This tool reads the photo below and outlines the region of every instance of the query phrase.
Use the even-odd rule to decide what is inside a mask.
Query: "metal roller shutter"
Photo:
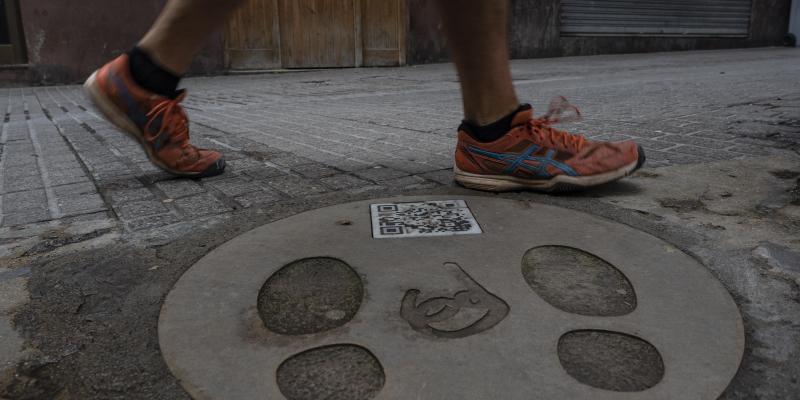
[[[561,24],[561,34],[567,36],[591,36],[614,35],[639,36],[747,36],[749,32],[752,0],[567,0],[562,0],[560,16]]]

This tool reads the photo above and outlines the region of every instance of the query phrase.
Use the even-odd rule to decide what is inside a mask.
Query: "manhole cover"
[[[170,368],[191,395],[199,399],[488,399],[674,399],[679,398],[716,399],[735,374],[743,354],[744,338],[740,315],[731,297],[703,266],[665,242],[631,228],[577,212],[549,206],[479,197],[447,198],[400,198],[351,203],[307,212],[245,233],[206,255],[181,278],[167,298],[159,322],[160,347]]]

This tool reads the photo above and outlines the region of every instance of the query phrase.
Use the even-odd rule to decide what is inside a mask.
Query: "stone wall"
[[[664,51],[773,46],[781,45],[788,28],[791,0],[753,0],[753,10],[750,36],[746,38],[660,37],[560,37],[558,14],[560,0],[511,0],[511,7],[509,29],[510,52],[513,58],[525,58]],[[445,40],[441,34],[441,24],[428,0],[409,0],[408,64],[416,64],[446,61],[448,57]]]
[[[22,0],[20,5],[30,67],[28,78],[35,83],[74,83],[82,81],[94,70],[108,60],[126,51],[140,39],[155,19],[165,0],[114,1],[100,0],[67,1],[59,0]],[[218,34],[209,39],[209,44],[192,67],[192,72],[199,74],[221,72],[224,66],[222,36]]]

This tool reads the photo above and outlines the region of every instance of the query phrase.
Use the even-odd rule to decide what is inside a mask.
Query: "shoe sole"
[[[175,175],[186,177],[199,178],[216,175],[220,173],[224,170],[225,164],[224,159],[220,159],[204,171],[200,172],[188,172],[176,170],[169,167],[162,163],[156,156],[152,149],[147,144],[140,129],[123,113],[116,107],[110,99],[105,95],[96,82],[97,70],[84,82],[84,90],[91,101],[104,116],[109,121],[138,143],[145,152],[151,162],[155,165],[163,170]]]
[[[454,166],[455,181],[461,185],[467,188],[485,191],[498,192],[529,190],[552,193],[559,192],[572,192],[616,181],[631,174],[643,166],[646,158],[643,149],[639,146],[639,160],[612,171],[595,175],[578,177],[563,175],[559,175],[547,180],[537,180],[520,178],[506,175],[484,175],[468,173],[460,170],[457,166]]]

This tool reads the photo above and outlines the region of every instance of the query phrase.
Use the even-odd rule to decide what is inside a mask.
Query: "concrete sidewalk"
[[[186,79],[193,143],[222,151],[230,162],[225,175],[203,180],[174,179],[150,165],[140,147],[99,117],[77,86],[0,89],[0,112],[5,112],[0,138],[0,366],[10,372],[0,379],[0,398],[187,398],[160,358],[155,330],[160,302],[181,273],[210,249],[248,229],[301,211],[352,200],[399,194],[471,193],[452,185],[452,155],[461,111],[457,80],[449,64],[387,69],[355,69]],[[502,195],[586,211],[631,225],[673,243],[709,267],[734,296],[744,316],[748,342],[743,368],[723,398],[787,399],[800,391],[800,188],[800,50],[775,48],[740,50],[523,60],[512,63],[520,98],[530,100],[541,115],[553,96],[563,95],[580,108],[586,119],[562,127],[600,140],[636,139],[647,150],[648,166],[631,179],[577,196]]]

